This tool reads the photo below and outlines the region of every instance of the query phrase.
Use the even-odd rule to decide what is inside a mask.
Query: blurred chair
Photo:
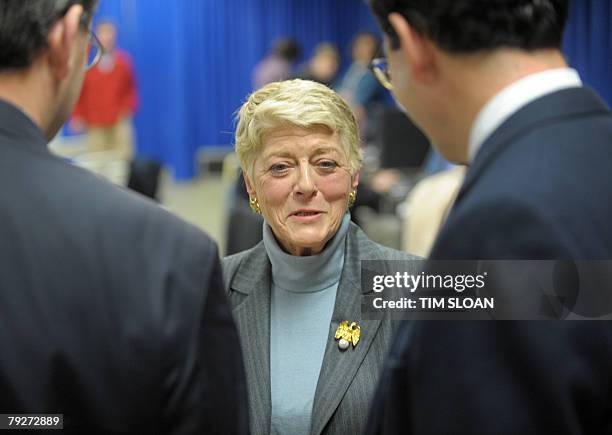
[[[263,218],[251,210],[248,201],[248,197],[242,176],[240,165],[236,154],[233,152],[226,155],[223,161],[222,170],[222,179],[226,189],[227,218],[225,255],[231,255],[251,248],[261,241],[263,237]]]
[[[430,143],[426,136],[412,123],[402,111],[392,107],[385,107],[378,111],[379,118],[378,122],[379,128],[375,140],[375,144],[380,148],[380,167],[385,168],[394,168],[415,171],[421,168],[430,148]]]
[[[240,197],[238,197],[230,209],[227,228],[226,243],[226,250],[225,255],[231,255],[251,248],[261,241],[263,237],[263,218],[251,210],[247,201]]]
[[[160,163],[154,160],[141,159],[137,159],[130,162],[130,166],[129,177],[127,183],[128,188],[141,194],[157,201],[158,199],[158,192],[159,182],[162,166]]]

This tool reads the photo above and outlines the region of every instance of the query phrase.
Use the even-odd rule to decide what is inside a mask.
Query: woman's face
[[[253,178],[252,182],[245,175],[245,180],[250,196],[257,198],[263,215],[283,249],[293,255],[310,255],[319,253],[337,231],[347,209],[349,193],[357,187],[359,174],[350,175],[348,156],[340,144],[337,135],[324,128],[303,129],[295,127],[287,127],[264,136],[262,150],[254,162]]]

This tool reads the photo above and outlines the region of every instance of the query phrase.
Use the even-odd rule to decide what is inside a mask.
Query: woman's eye
[[[334,169],[338,166],[336,162],[334,161],[328,160],[324,160],[317,163],[318,167],[325,170],[330,170]]]
[[[285,172],[289,169],[289,166],[286,164],[282,163],[278,163],[276,164],[275,164],[270,167],[270,171],[274,174],[281,174]]]

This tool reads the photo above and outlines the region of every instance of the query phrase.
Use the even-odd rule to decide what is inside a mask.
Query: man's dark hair
[[[418,32],[434,42],[440,48],[451,53],[468,53],[505,47],[531,50],[560,47],[568,11],[568,0],[369,0],[371,7],[383,30],[389,37],[393,49],[399,48],[399,40],[387,17],[390,13],[397,12]]]
[[[81,21],[81,25],[86,28],[90,23],[97,0],[0,0],[0,71],[24,69],[30,66],[36,55],[47,47],[47,34],[56,21],[66,14],[70,7],[76,4],[82,4],[84,11]]]

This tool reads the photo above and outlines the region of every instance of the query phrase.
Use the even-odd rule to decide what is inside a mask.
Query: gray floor
[[[163,175],[160,190],[160,199],[164,206],[184,219],[206,231],[219,245],[220,254],[224,252],[225,240],[225,219],[226,193],[229,187],[222,180],[220,176],[213,174],[211,175],[201,176],[191,181],[185,182],[177,182],[167,175]]]

